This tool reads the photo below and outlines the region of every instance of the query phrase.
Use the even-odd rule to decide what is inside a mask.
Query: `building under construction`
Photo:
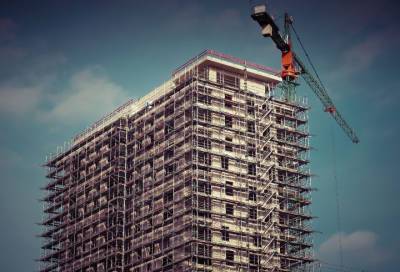
[[[134,272],[155,271],[305,271],[313,261],[310,219],[310,174],[307,167],[309,150],[306,101],[297,99],[287,101],[279,92],[280,76],[272,69],[213,51],[207,50],[189,61],[173,72],[171,79],[139,100],[129,101],[76,137],[69,145],[46,160],[48,182],[45,187],[43,230],[43,253],[40,259],[40,271],[130,271]]]

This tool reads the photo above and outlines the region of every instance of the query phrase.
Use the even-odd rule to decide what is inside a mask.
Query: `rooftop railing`
[[[271,73],[274,75],[279,75],[280,73],[279,71],[269,67],[251,62],[226,54],[218,52],[217,51],[208,49],[209,50],[205,50],[198,55],[192,58],[185,63],[174,70],[172,74],[173,76],[180,72],[194,63],[202,58],[207,56],[211,56],[217,58],[221,60],[229,61],[229,62],[242,65],[246,67],[255,69],[264,72]]]

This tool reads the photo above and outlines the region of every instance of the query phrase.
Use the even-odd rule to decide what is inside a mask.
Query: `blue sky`
[[[173,69],[206,48],[213,49],[258,63],[279,68],[280,54],[270,41],[261,37],[257,24],[250,19],[248,1],[186,1],[173,0],[167,1],[80,1],[3,1],[0,5],[0,170],[2,174],[0,196],[0,263],[3,271],[32,271],[38,267],[33,260],[40,255],[40,240],[34,236],[41,231],[35,223],[41,220],[41,203],[36,201],[44,195],[39,189],[45,182],[43,170],[40,166],[48,153],[109,111],[129,98],[138,98],[168,79]],[[320,258],[329,263],[338,263],[337,241],[339,236],[343,242],[344,262],[346,266],[372,271],[396,271],[400,264],[400,222],[398,168],[400,150],[398,137],[400,130],[399,114],[400,84],[398,73],[400,39],[397,20],[399,4],[390,0],[374,1],[311,1],[270,0],[270,8],[280,24],[282,12],[287,11],[294,16],[296,27],[338,108],[358,133],[362,143],[353,145],[324,111],[321,104],[303,82],[298,92],[308,96],[311,104],[310,121],[312,140],[311,168],[315,175],[313,185],[317,190],[313,195],[314,228],[321,233],[315,234],[316,252]],[[334,160],[337,165],[342,232],[338,234],[333,169]],[[332,134],[336,143],[333,157]]]

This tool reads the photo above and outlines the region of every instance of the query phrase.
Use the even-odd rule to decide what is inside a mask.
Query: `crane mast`
[[[295,93],[296,81],[299,75],[302,77],[324,106],[326,111],[331,115],[353,143],[358,143],[359,139],[353,129],[348,124],[338,111],[324,86],[321,81],[313,76],[299,57],[293,52],[290,35],[290,27],[292,24],[292,18],[287,14],[285,14],[285,26],[284,37],[280,34],[279,29],[271,15],[268,12],[265,4],[253,6],[251,17],[261,25],[261,32],[264,37],[270,37],[282,54],[281,62],[282,66],[281,76],[282,78],[282,87],[285,97],[288,101],[292,101]]]

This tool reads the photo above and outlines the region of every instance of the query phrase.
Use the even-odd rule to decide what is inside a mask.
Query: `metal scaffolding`
[[[207,50],[173,72],[170,87],[159,89],[132,111],[118,110],[118,116],[77,138],[72,147],[47,162],[49,182],[45,189],[48,193],[45,199],[44,241],[41,271],[306,271],[313,262],[309,206],[310,202],[310,174],[307,168],[308,150],[307,105],[294,99],[289,103],[278,90],[279,80],[270,69],[213,51]]]

